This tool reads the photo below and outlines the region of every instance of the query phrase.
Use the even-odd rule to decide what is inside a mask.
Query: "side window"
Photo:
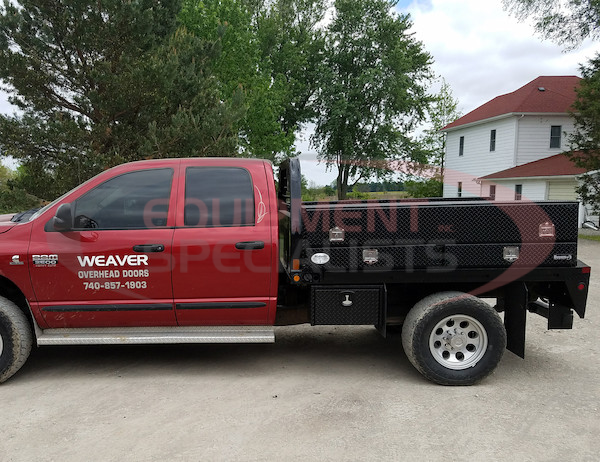
[[[151,169],[127,173],[113,178],[99,185],[75,201],[74,205],[75,229],[95,228],[102,229],[143,229],[166,226],[173,173],[173,169]]]
[[[249,172],[245,169],[234,167],[188,167],[186,171],[184,225],[194,227],[225,227],[248,226],[254,225],[254,194],[252,182]]]
[[[562,126],[551,126],[550,143],[550,148],[560,148],[561,146],[561,136]]]
[[[463,156],[464,154],[464,136],[461,136],[459,139],[459,156]]]
[[[515,187],[515,200],[522,200],[522,184],[516,184]]]
[[[496,149],[496,131],[494,128],[490,133],[490,152],[494,152]]]

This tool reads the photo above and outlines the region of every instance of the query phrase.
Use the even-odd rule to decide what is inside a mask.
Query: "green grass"
[[[599,241],[600,243],[600,234],[598,235],[589,235],[579,234],[579,238],[588,240]]]

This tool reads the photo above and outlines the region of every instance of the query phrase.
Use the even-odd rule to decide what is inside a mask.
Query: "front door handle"
[[[236,249],[241,250],[250,250],[263,249],[265,245],[263,241],[247,241],[245,242],[239,242],[235,244]]]
[[[135,245],[132,249],[136,252],[150,253],[153,252],[163,252],[165,249],[164,245],[160,244],[145,244],[143,245]]]

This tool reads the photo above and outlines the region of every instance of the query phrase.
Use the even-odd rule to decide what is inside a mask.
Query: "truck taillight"
[[[584,267],[583,267],[581,271],[583,275],[584,274],[590,274],[591,272],[591,267],[587,266],[586,266]]]
[[[579,283],[577,287],[577,288],[579,291],[583,291],[586,287],[585,283]]]

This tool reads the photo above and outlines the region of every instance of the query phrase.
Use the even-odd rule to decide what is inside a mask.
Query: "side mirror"
[[[59,206],[54,217],[52,221],[54,230],[61,232],[68,231],[73,228],[73,218],[71,204],[69,203],[64,203]]]

